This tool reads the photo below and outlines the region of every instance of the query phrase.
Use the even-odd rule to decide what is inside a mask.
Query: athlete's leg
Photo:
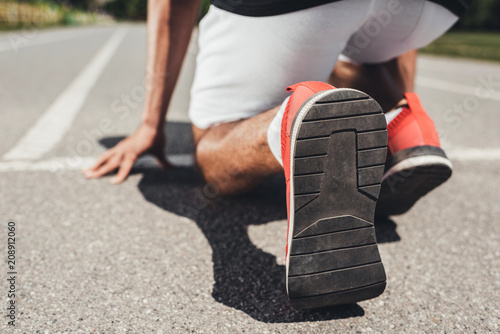
[[[384,63],[376,64],[361,64],[350,61],[346,58],[339,59],[329,78],[329,83],[336,87],[354,88],[362,91],[373,97],[382,107],[385,113],[391,110],[397,105],[403,103],[403,93],[412,92],[414,88],[414,84],[416,61],[416,50],[412,50]]]
[[[386,103],[386,111],[395,101],[390,99],[400,95],[401,107],[386,115],[388,123],[388,156],[377,206],[377,215],[391,215],[405,213],[422,197],[448,179],[452,171],[452,165],[440,147],[437,131],[432,121],[425,111],[415,93],[408,93],[412,87],[408,82],[414,75],[414,54],[401,59],[402,63],[392,59],[411,50],[417,49],[426,45],[449,29],[458,18],[445,8],[433,2],[428,1],[400,0],[400,13],[389,17],[384,28],[378,30],[368,39],[365,33],[375,26],[377,21],[368,21],[351,37],[343,54],[357,64],[376,64],[372,71],[377,73],[384,87],[392,86],[396,92]],[[389,0],[385,3],[381,0],[373,10],[384,14],[385,6],[389,4]],[[364,70],[371,67],[363,65]],[[380,63],[388,63],[381,67]],[[370,90],[369,84],[365,89]],[[405,93],[404,100],[401,93]]]
[[[428,1],[400,0],[395,8],[394,3],[389,1],[378,1],[373,7],[370,17],[351,38],[347,44],[340,59],[350,59],[346,62],[339,61],[330,78],[332,84],[342,87],[352,87],[364,91],[376,99],[386,112],[390,110],[403,99],[403,94],[412,91],[415,72],[416,49],[425,46],[449,29],[458,18],[454,14],[437,4]]]
[[[385,68],[395,84],[401,92],[414,92],[414,83],[416,70],[416,66],[417,50],[411,50],[390,61],[386,63]]]
[[[201,129],[193,125],[193,131],[196,148],[196,156],[198,164],[206,180],[216,186],[219,194],[230,194],[252,189],[268,176],[282,172],[283,169],[271,152],[267,140],[267,130],[278,109],[277,107],[247,119],[220,124],[207,129]]]

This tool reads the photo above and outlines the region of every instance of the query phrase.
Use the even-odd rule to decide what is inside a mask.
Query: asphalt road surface
[[[14,332],[7,324],[8,291],[11,287],[7,256],[8,221],[15,222],[15,283],[16,327],[19,333],[360,333],[484,333],[500,331],[500,107],[500,64],[424,56],[419,57],[417,89],[428,112],[433,116],[455,168],[452,179],[420,201],[408,214],[377,222],[377,235],[388,278],[387,291],[379,298],[354,305],[302,312],[293,310],[286,299],[284,280],[284,253],[286,234],[286,205],[282,178],[271,179],[251,194],[222,199],[204,184],[192,164],[192,143],[187,115],[189,88],[193,76],[196,42],[192,42],[171,109],[167,153],[178,167],[168,171],[159,170],[149,158],[142,159],[126,182],[117,186],[109,185],[109,177],[87,182],[79,171],[139,124],[144,91],[146,26],[139,24],[0,33],[0,248],[1,333]]]

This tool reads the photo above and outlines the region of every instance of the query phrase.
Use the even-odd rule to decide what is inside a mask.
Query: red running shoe
[[[407,93],[405,96],[408,104],[388,126],[388,156],[379,199],[377,205],[376,216],[385,216],[402,214],[406,212],[423,196],[446,181],[452,175],[452,164],[447,158],[445,153],[440,147],[439,138],[434,124],[423,108],[416,93]]]
[[[281,129],[282,157],[287,187],[288,233],[286,260],[286,278],[288,294],[293,308],[302,309],[354,303],[379,296],[385,289],[386,277],[376,243],[374,216],[386,159],[387,134],[385,118],[379,105],[368,95],[354,89],[338,89],[321,82],[304,82],[288,87],[287,91],[293,91],[285,110]]]

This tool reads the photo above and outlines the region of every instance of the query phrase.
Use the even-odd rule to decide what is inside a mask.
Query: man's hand
[[[153,154],[162,168],[166,168],[169,165],[165,157],[164,151],[165,145],[165,135],[163,131],[151,127],[145,124],[141,124],[135,133],[120,142],[114,147],[104,152],[93,166],[83,171],[86,178],[97,178],[109,173],[119,167],[118,173],[109,181],[113,184],[120,183],[126,179],[130,172],[135,161],[142,155],[146,153]]]

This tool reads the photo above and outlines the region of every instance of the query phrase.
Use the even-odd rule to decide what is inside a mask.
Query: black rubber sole
[[[396,161],[390,162],[386,169],[389,170],[383,180],[379,199],[376,210],[376,216],[387,216],[404,214],[422,197],[448,180],[452,174],[451,162],[447,159],[443,150],[437,147],[427,146],[421,146],[416,148],[408,149],[402,152]],[[399,163],[405,162],[416,158],[425,160],[411,162],[406,167],[391,173],[390,168]]]
[[[292,307],[302,309],[354,303],[379,296],[385,289],[386,277],[376,243],[374,220],[376,204],[385,167],[387,138],[386,123],[379,104],[362,92],[344,89],[335,89],[316,100],[321,92],[310,98],[302,107],[306,112],[304,117],[299,120],[298,112],[292,128],[299,122],[298,130],[290,135],[296,138],[292,169],[294,188],[294,206],[292,235],[289,241],[289,255],[287,271],[287,288]],[[315,100],[313,104],[307,102]]]

